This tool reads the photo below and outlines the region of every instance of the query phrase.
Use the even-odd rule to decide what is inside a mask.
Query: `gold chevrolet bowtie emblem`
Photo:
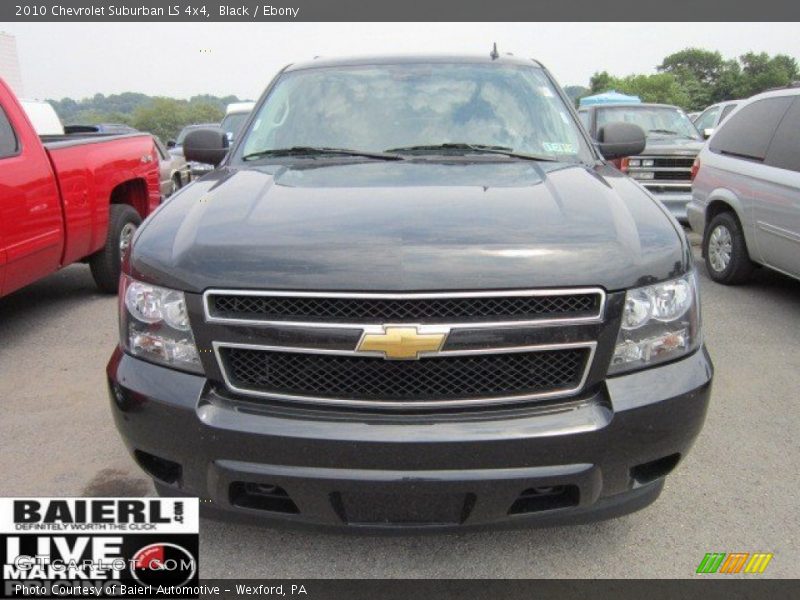
[[[434,352],[440,350],[446,338],[447,333],[419,333],[416,327],[391,327],[385,327],[383,333],[364,333],[357,348],[357,352],[382,352],[385,358],[398,360],[418,359],[421,352]]]

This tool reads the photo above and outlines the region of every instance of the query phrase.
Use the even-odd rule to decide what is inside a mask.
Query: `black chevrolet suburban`
[[[551,524],[605,518],[640,509],[658,498],[665,478],[685,456],[702,427],[711,388],[713,366],[703,344],[697,283],[690,247],[682,230],[663,205],[605,160],[642,151],[645,133],[634,124],[608,123],[593,142],[579,125],[576,112],[546,69],[533,60],[497,57],[433,56],[320,60],[288,66],[268,86],[231,149],[222,130],[193,131],[184,142],[187,159],[219,165],[212,173],[182,190],[142,224],[124,261],[120,289],[120,342],[107,367],[112,413],[127,447],[161,494],[199,496],[207,513],[354,529],[453,529],[482,526]]]

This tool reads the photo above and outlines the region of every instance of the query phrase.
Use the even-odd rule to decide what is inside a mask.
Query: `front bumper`
[[[607,518],[642,508],[657,498],[667,472],[685,455],[702,427],[710,394],[713,367],[704,347],[687,358],[656,368],[609,379],[579,400],[550,407],[523,408],[454,414],[399,416],[262,405],[238,400],[216,390],[205,378],[153,365],[116,350],[108,366],[112,410],[118,429],[137,461],[155,480],[162,493],[199,495],[206,512],[310,525],[348,527],[352,529],[458,529],[472,526],[543,525]]]

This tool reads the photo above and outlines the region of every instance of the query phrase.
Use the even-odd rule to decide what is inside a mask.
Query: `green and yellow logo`
[[[707,553],[697,568],[696,573],[701,574],[711,574],[715,573],[730,574],[742,573],[757,574],[763,573],[773,557],[773,553]]]

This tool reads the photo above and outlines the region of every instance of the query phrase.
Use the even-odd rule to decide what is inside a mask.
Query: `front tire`
[[[743,283],[749,279],[755,267],[749,256],[743,232],[739,223],[735,216],[729,212],[724,212],[715,216],[708,225],[703,240],[705,261],[708,272],[713,281],[727,285],[733,285]]]
[[[116,293],[120,276],[122,258],[129,247],[136,229],[141,223],[141,218],[137,211],[129,205],[119,204],[112,204],[109,208],[109,222],[106,243],[102,249],[90,257],[89,261],[92,274],[96,284],[100,291],[111,294]]]
[[[180,174],[175,174],[172,179],[172,184],[171,189],[170,196],[175,194],[182,186],[182,180]]]

